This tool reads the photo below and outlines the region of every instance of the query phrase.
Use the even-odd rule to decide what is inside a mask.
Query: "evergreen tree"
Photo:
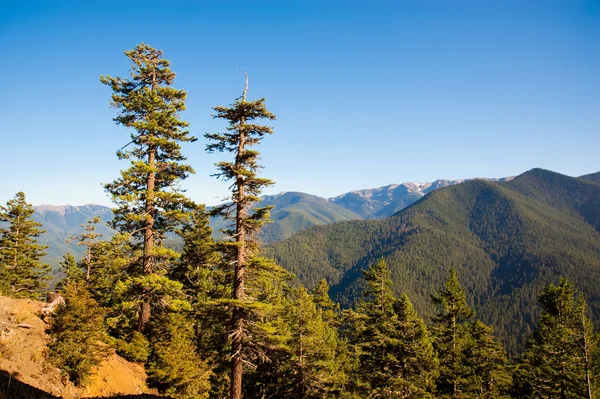
[[[396,333],[399,341],[396,351],[400,366],[396,384],[399,386],[402,398],[420,398],[431,397],[435,389],[435,382],[438,375],[438,359],[433,347],[433,340],[422,318],[418,316],[407,295],[403,294],[395,305],[395,309],[397,317],[397,329]]]
[[[194,330],[193,326],[182,313],[168,313],[155,318],[156,322],[152,323],[153,334],[152,351],[148,364],[148,373],[151,383],[168,396],[186,399],[194,399],[207,398],[210,387],[211,370],[207,363],[198,355],[196,346],[194,342]]]
[[[113,89],[112,105],[118,112],[115,122],[135,131],[131,135],[131,142],[117,152],[118,159],[131,159],[131,167],[121,172],[121,177],[104,187],[118,207],[114,211],[113,227],[132,236],[136,245],[143,249],[137,269],[131,271],[133,275],[130,286],[145,290],[137,296],[141,300],[137,330],[144,331],[150,319],[152,305],[151,298],[157,298],[157,294],[147,291],[170,284],[165,275],[165,267],[177,257],[176,253],[161,244],[165,234],[172,231],[187,218],[186,207],[190,204],[179,188],[178,183],[194,171],[191,167],[182,163],[186,159],[181,153],[181,143],[195,140],[185,129],[189,124],[180,119],[179,113],[185,109],[186,92],[171,87],[176,75],[169,67],[169,61],[163,58],[163,52],[142,43],[124,54],[132,61],[131,80],[118,77],[101,76],[100,81]],[[124,150],[130,145],[134,145],[131,150]]]
[[[257,163],[259,152],[251,148],[259,144],[265,134],[272,134],[272,128],[252,122],[262,119],[274,120],[276,116],[267,110],[264,99],[253,101],[247,101],[248,80],[246,74],[246,85],[242,96],[229,107],[218,106],[214,108],[216,113],[214,117],[228,121],[227,133],[205,134],[206,138],[213,142],[207,145],[207,152],[228,152],[233,154],[234,160],[220,162],[216,164],[219,171],[216,176],[232,181],[232,202],[216,208],[214,213],[220,215],[233,222],[232,226],[225,232],[231,239],[226,243],[228,258],[233,270],[233,288],[231,346],[231,381],[230,398],[240,399],[242,395],[242,380],[245,351],[244,344],[247,337],[247,328],[248,314],[251,310],[246,290],[246,275],[253,258],[257,253],[257,246],[253,237],[262,225],[268,221],[270,207],[256,208],[252,209],[253,204],[260,200],[259,196],[263,188],[273,184],[271,180],[257,177],[257,172],[260,167]]]
[[[221,301],[231,298],[231,282],[230,275],[223,266],[222,258],[212,237],[212,229],[209,224],[209,217],[203,206],[196,206],[188,222],[184,223],[178,231],[178,235],[183,239],[183,247],[181,257],[172,270],[170,275],[172,279],[182,283],[184,292],[191,304],[196,333],[196,344],[199,356],[209,364],[212,370],[211,377],[211,397],[223,397],[227,396],[228,375],[228,356],[227,327],[231,316]]]
[[[244,338],[242,345],[244,351],[243,358],[246,368],[243,389],[243,395],[248,398],[285,397],[290,393],[288,384],[289,374],[283,370],[289,370],[292,349],[290,343],[292,339],[290,326],[286,317],[289,313],[290,293],[291,288],[289,284],[292,276],[270,260],[255,255],[247,265],[245,292],[248,298],[245,303]],[[230,300],[223,302],[229,304],[238,302]]]
[[[587,305],[580,294],[568,280],[563,278],[557,286],[551,284],[544,289],[539,298],[542,311],[537,327],[518,368],[516,375],[522,388],[521,395],[527,395],[533,398],[594,398],[598,363],[594,362],[594,355],[598,342],[593,333],[591,324],[587,316]]]
[[[406,295],[397,300],[391,289],[391,282],[385,261],[381,259],[363,274],[367,286],[363,294],[368,299],[360,301],[359,308],[363,318],[363,327],[360,338],[361,345],[360,370],[369,384],[368,397],[397,398],[413,398],[430,397],[433,390],[437,367],[437,361],[432,345],[430,337],[423,320],[418,317]]]
[[[292,351],[292,357],[290,363],[291,371],[287,376],[288,382],[293,387],[291,394],[286,396],[292,398],[316,398],[339,397],[340,386],[344,376],[340,366],[336,361],[336,357],[338,342],[337,331],[324,321],[322,310],[317,308],[311,297],[302,285],[296,292],[295,298],[290,313],[291,318],[288,322],[290,326],[292,335],[289,345]]]
[[[137,271],[137,263],[136,261],[139,257],[140,249],[131,242],[129,233],[117,233],[110,240],[98,241],[93,246],[89,264],[79,264],[79,268],[83,271],[88,269],[93,270],[87,283],[95,300],[103,307],[113,309],[117,307],[118,303],[116,295],[116,287],[118,282],[127,280],[128,273]]]
[[[85,280],[89,282],[93,261],[94,249],[99,245],[98,239],[104,235],[95,232],[96,226],[101,220],[99,216],[96,216],[82,225],[85,232],[80,234],[76,237],[71,236],[70,239],[77,241],[77,246],[84,246],[86,250],[85,256],[82,261],[85,271]]]
[[[205,210],[204,206],[197,205],[190,215],[190,219],[182,224],[181,228],[176,231],[183,240],[183,249],[179,261],[175,263],[169,275],[173,279],[183,284],[185,294],[191,298],[190,302],[196,308],[204,306],[211,299],[230,298],[230,287],[226,287],[226,274],[221,266],[222,260],[216,244],[212,236],[213,232],[209,222],[209,215]]]
[[[326,280],[322,279],[312,292],[312,297],[315,304],[322,312],[323,320],[327,322],[330,326],[339,327],[340,305],[332,300],[329,295],[329,286]]]
[[[47,286],[47,281],[49,280],[50,266],[41,262],[41,258],[46,255],[45,250],[47,246],[39,245],[37,239],[45,230],[40,230],[42,224],[34,221],[32,217],[34,210],[31,204],[27,204],[24,192],[18,192],[15,197],[7,202],[6,206],[0,206],[0,222],[7,223],[8,227],[1,229],[0,248],[0,277],[6,280],[0,286],[5,294],[21,298],[39,298]]]
[[[472,345],[467,348],[465,352],[465,357],[471,370],[471,375],[469,379],[469,387],[468,391],[473,392],[474,397],[485,399],[500,398],[508,398],[508,392],[511,385],[511,375],[508,369],[508,363],[505,351],[501,344],[496,341],[492,333],[492,328],[486,325],[477,319],[475,322],[470,325],[470,334],[472,338]]]
[[[469,389],[468,379],[471,374],[471,369],[467,361],[465,352],[473,343],[469,325],[473,321],[474,311],[467,305],[465,293],[458,280],[455,269],[451,268],[449,277],[445,283],[444,288],[432,297],[434,303],[437,307],[437,311],[434,317],[434,344],[440,363],[440,373],[437,383],[437,391],[440,396],[453,398],[466,397],[466,393]]]
[[[600,391],[597,386],[600,380],[600,336],[595,332],[591,321],[588,316],[589,310],[587,303],[581,294],[579,294],[576,310],[578,320],[574,324],[573,328],[579,344],[579,362],[583,367],[585,375],[584,380],[585,397],[591,399],[600,397]]]
[[[360,373],[368,383],[367,391],[368,397],[397,397],[394,383],[399,371],[399,360],[396,356],[395,347],[399,343],[396,336],[397,320],[394,310],[395,297],[392,292],[387,266],[385,260],[381,259],[364,272],[364,278],[366,285],[363,295],[364,299],[359,302],[358,309],[360,315],[363,319],[359,333],[360,352]]]
[[[63,261],[59,265],[59,270],[63,277],[58,281],[56,289],[62,292],[66,286],[72,283],[84,281],[85,277],[84,273],[77,263],[73,254],[71,253],[66,253],[63,257]]]
[[[63,290],[65,304],[59,307],[51,322],[49,334],[53,341],[49,344],[49,357],[52,362],[68,374],[69,379],[77,385],[83,385],[95,366],[108,354],[108,346],[102,342],[106,339],[103,321],[104,311],[91,296],[83,281],[75,281],[67,283]]]

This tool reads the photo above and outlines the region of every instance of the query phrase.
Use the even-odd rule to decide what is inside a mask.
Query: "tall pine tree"
[[[166,233],[171,232],[187,218],[186,208],[190,202],[182,193],[178,184],[194,171],[191,167],[182,163],[185,159],[181,152],[181,143],[195,140],[185,129],[188,125],[179,115],[185,108],[186,92],[172,87],[176,74],[169,68],[170,62],[163,58],[163,52],[141,43],[136,48],[125,53],[132,63],[130,79],[101,76],[100,81],[113,89],[112,106],[119,112],[114,119],[117,123],[133,130],[130,143],[117,152],[118,158],[131,160],[130,168],[121,172],[121,177],[104,187],[118,207],[114,211],[113,227],[132,236],[136,244],[143,248],[138,268],[133,273],[130,286],[144,290],[137,296],[140,300],[137,330],[144,331],[150,319],[152,306],[151,299],[157,297],[151,290],[162,291],[160,287],[170,285],[165,276],[165,268],[178,256],[175,252],[166,248],[162,243]]]
[[[50,266],[40,261],[45,254],[47,246],[39,245],[37,239],[45,230],[40,229],[42,224],[34,221],[32,216],[34,212],[32,205],[27,203],[24,192],[18,192],[15,197],[7,202],[6,206],[0,206],[0,222],[5,222],[8,226],[0,230],[0,276],[2,280],[0,287],[5,294],[20,298],[40,298],[47,285],[49,278]]]
[[[276,116],[267,110],[264,98],[254,101],[247,101],[248,79],[246,74],[246,84],[242,96],[229,107],[219,106],[214,108],[216,113],[214,117],[228,122],[227,131],[223,133],[212,133],[204,136],[212,142],[206,146],[208,152],[228,152],[234,155],[233,161],[224,161],[216,164],[219,172],[215,175],[223,179],[232,181],[232,190],[231,203],[216,208],[214,212],[233,222],[231,228],[226,231],[231,240],[226,243],[228,249],[229,261],[233,269],[233,289],[231,343],[231,377],[230,398],[240,399],[242,395],[242,382],[244,359],[244,344],[247,334],[247,324],[249,308],[246,292],[246,273],[252,258],[257,255],[257,246],[254,240],[254,236],[264,223],[268,221],[270,207],[256,208],[252,209],[253,204],[259,201],[262,189],[273,184],[271,180],[257,177],[257,172],[260,167],[257,162],[260,153],[252,148],[260,143],[265,134],[272,134],[271,127],[255,123],[254,121],[263,119],[274,120]]]

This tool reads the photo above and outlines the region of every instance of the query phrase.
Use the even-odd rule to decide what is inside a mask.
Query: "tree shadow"
[[[18,380],[18,373],[16,372],[10,373],[4,370],[0,370],[0,399],[60,399],[60,398]]]
[[[62,399],[60,398],[23,382],[18,380],[18,373],[14,372],[10,373],[4,370],[0,370],[0,399]],[[101,398],[126,399],[170,399],[168,397],[149,394],[141,394],[139,395],[120,395]],[[100,399],[100,397],[95,398],[88,398],[91,399]]]

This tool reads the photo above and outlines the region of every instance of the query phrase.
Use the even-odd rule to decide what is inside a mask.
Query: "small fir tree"
[[[326,280],[322,279],[312,292],[312,298],[317,308],[321,310],[323,319],[331,326],[338,327],[340,320],[340,305],[332,300],[329,295],[329,286]]]
[[[32,205],[27,203],[24,192],[18,192],[15,197],[7,202],[6,206],[0,206],[0,221],[8,225],[6,228],[1,229],[0,246],[0,277],[7,279],[0,286],[3,290],[4,294],[19,298],[28,298],[39,299],[47,287],[47,282],[50,278],[51,269],[49,265],[41,262],[41,258],[46,255],[45,250],[47,246],[39,245],[37,239],[45,230],[40,229],[42,224],[34,221],[32,216],[34,212]]]
[[[471,370],[471,375],[469,379],[469,387],[468,391],[472,392],[475,397],[484,399],[501,398],[509,398],[508,393],[512,383],[512,377],[508,367],[508,363],[505,350],[501,344],[495,340],[493,333],[493,329],[480,321],[478,319],[470,325],[470,334],[472,338],[472,345],[465,350],[465,357]]]
[[[52,319],[49,331],[52,341],[49,345],[49,359],[69,376],[70,380],[77,385],[84,385],[87,378],[93,370],[109,352],[109,346],[102,342],[106,338],[103,321],[104,311],[92,297],[83,281],[75,281],[67,284],[63,290],[63,296],[66,304],[60,306]]]
[[[395,351],[400,363],[399,371],[396,383],[402,398],[420,398],[433,397],[432,393],[435,392],[435,382],[438,375],[438,369],[439,363],[433,345],[433,340],[423,319],[419,317],[407,295],[403,294],[395,305],[397,321],[397,328],[398,346]]]
[[[200,357],[209,363],[212,370],[211,379],[211,397],[223,397],[227,396],[228,374],[229,369],[227,352],[228,346],[226,327],[229,323],[231,316],[221,301],[231,299],[231,282],[230,275],[224,266],[221,255],[212,236],[212,229],[209,224],[209,216],[203,206],[196,206],[188,222],[184,223],[178,231],[178,235],[183,239],[183,250],[180,258],[171,271],[170,277],[182,284],[184,293],[191,304],[196,333],[196,343]]]
[[[84,258],[82,260],[82,264],[85,271],[85,280],[89,282],[92,267],[94,259],[95,248],[99,245],[98,239],[104,235],[96,232],[97,224],[101,222],[100,216],[95,216],[90,220],[83,224],[84,233],[81,233],[76,237],[71,236],[69,241],[76,241],[78,246],[84,246],[86,250]]]
[[[186,399],[197,399],[208,398],[210,387],[211,370],[208,364],[198,356],[197,348],[193,341],[195,336],[193,325],[182,313],[168,313],[156,318],[152,326],[153,333],[152,352],[149,359],[147,369],[151,384],[159,388],[161,392],[171,397]]]
[[[59,291],[63,291],[67,285],[77,282],[81,282],[85,280],[85,275],[82,269],[78,265],[74,256],[72,253],[66,253],[63,257],[63,259],[59,265],[59,271],[63,277],[58,282],[56,288]]]

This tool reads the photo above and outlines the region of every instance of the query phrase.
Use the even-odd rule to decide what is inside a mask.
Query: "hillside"
[[[61,371],[47,362],[45,358],[47,339],[46,330],[48,326],[39,316],[43,303],[24,299],[13,299],[0,296],[0,387],[5,375],[9,375],[13,382],[12,387],[27,388],[35,392],[35,388],[54,397],[71,398],[111,396],[116,394],[137,395],[150,391],[146,385],[146,374],[142,365],[130,363],[113,353],[103,361],[92,376],[88,385],[83,388],[78,388],[71,384]],[[16,393],[11,391],[11,397],[15,397]],[[2,390],[0,397],[6,392]],[[41,394],[33,397],[43,397]]]
[[[395,291],[408,293],[419,312],[428,317],[434,311],[428,297],[441,287],[450,267],[455,267],[468,293],[469,301],[473,304],[484,321],[495,326],[498,334],[513,354],[524,343],[524,336],[530,333],[536,314],[536,295],[543,286],[563,275],[568,277],[586,294],[596,322],[600,321],[600,238],[598,229],[600,186],[548,171],[535,169],[519,176],[512,181],[496,183],[482,180],[475,180],[434,191],[408,208],[384,220],[349,221],[310,229],[267,249],[269,255],[295,274],[311,288],[322,278],[328,278],[333,296],[347,306],[355,302],[362,289],[359,278],[365,268],[379,258],[385,258],[390,269]]]
[[[271,218],[274,222],[265,226],[260,233],[260,239],[265,244],[281,241],[290,237],[297,232],[313,226],[324,225],[341,221],[361,219],[361,217],[350,210],[344,208],[321,197],[298,192],[287,192],[273,196],[266,196],[259,206],[275,206],[271,212]]]
[[[600,172],[598,172],[594,173],[585,175],[578,177],[581,179],[590,181],[600,183]]]

